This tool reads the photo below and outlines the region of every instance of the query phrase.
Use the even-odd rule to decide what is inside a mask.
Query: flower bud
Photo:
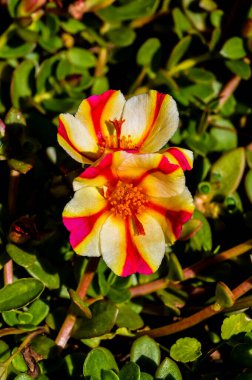
[[[17,245],[26,243],[28,241],[33,238],[37,238],[38,233],[34,218],[27,216],[23,216],[13,222],[10,228],[9,236],[9,240]]]

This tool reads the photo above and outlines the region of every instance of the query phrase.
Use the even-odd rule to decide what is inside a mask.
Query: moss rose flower
[[[67,152],[72,158],[82,163],[92,164],[100,158],[106,153],[110,151],[124,150],[133,152],[148,153],[158,152],[167,142],[175,132],[178,126],[178,113],[176,104],[172,97],[168,95],[162,94],[154,90],[150,90],[147,94],[142,94],[134,96],[126,101],[124,97],[120,91],[110,90],[100,95],[94,95],[82,101],[75,116],[68,114],[61,114],[59,118],[58,139],[59,143]]]
[[[66,205],[63,214],[63,220],[66,227],[70,232],[70,243],[77,254],[88,256],[102,256],[107,265],[118,275],[126,276],[136,272],[150,274],[157,270],[164,256],[166,243],[171,244],[180,236],[182,225],[191,218],[194,208],[192,197],[185,185],[185,178],[183,170],[191,168],[192,160],[191,152],[176,148],[171,148],[162,153],[135,154],[123,151],[118,151],[106,154],[96,166],[89,166],[74,182],[75,197]]]

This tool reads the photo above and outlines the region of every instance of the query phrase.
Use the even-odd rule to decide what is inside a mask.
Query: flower
[[[190,169],[192,165],[192,156],[190,151],[176,148],[171,148],[162,153],[155,153],[135,154],[123,151],[118,151],[106,154],[97,165],[88,167],[74,182],[75,195],[66,206],[63,212],[63,221],[66,227],[70,232],[70,243],[77,254],[88,256],[102,256],[107,265],[118,275],[125,276],[138,272],[145,274],[150,274],[157,270],[164,256],[166,243],[171,244],[180,236],[182,225],[191,218],[194,209],[193,200],[189,191],[185,185],[185,178],[183,170]]]
[[[106,153],[110,151],[125,150],[130,152],[151,153],[159,151],[167,142],[175,132],[178,126],[178,113],[176,104],[172,97],[168,95],[162,94],[154,90],[150,90],[147,94],[136,95],[126,101],[124,97],[120,91],[110,90],[100,95],[94,95],[82,101],[75,116],[68,114],[61,114],[59,118],[58,139],[59,143],[67,152],[72,158],[81,163],[91,164],[98,160]]]

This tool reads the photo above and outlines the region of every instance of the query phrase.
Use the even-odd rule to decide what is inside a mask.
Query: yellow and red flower
[[[70,243],[77,254],[88,256],[102,256],[107,265],[118,275],[126,276],[136,272],[150,274],[157,270],[165,253],[165,243],[171,244],[180,236],[182,225],[191,218],[194,209],[192,197],[185,185],[185,177],[183,171],[192,167],[192,157],[189,151],[176,148],[171,148],[162,153],[151,153],[135,154],[124,151],[111,152],[105,155],[96,166],[89,166],[74,182],[75,196],[66,206],[63,213],[63,220],[66,227],[70,232]],[[141,138],[143,148],[147,140],[147,148],[155,139],[154,135],[151,140]]]
[[[59,118],[58,139],[59,143],[67,152],[72,158],[82,163],[91,164],[101,158],[105,153],[110,151],[125,150],[130,152],[151,153],[159,151],[167,142],[171,138],[178,126],[178,113],[176,104],[172,97],[168,95],[162,94],[154,90],[150,90],[147,94],[136,95],[126,101],[124,97],[120,91],[110,90],[100,95],[94,95],[82,101],[75,116],[68,114],[61,114]]]

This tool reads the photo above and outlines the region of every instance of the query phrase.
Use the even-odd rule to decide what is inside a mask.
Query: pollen
[[[123,218],[130,217],[134,219],[140,214],[144,211],[145,207],[148,202],[146,195],[144,193],[142,188],[138,186],[134,186],[131,184],[121,182],[123,181],[118,181],[116,185],[112,188],[108,188],[107,194],[108,204],[109,202],[111,212]]]
[[[121,134],[122,128],[122,124],[126,121],[120,117],[119,121],[118,119],[110,120],[108,121],[108,125],[112,126],[113,130],[112,128],[111,134],[105,136],[105,141],[104,143],[107,148],[112,149],[124,149],[129,150],[136,149],[136,147],[134,143],[133,142],[131,135],[123,136]]]

